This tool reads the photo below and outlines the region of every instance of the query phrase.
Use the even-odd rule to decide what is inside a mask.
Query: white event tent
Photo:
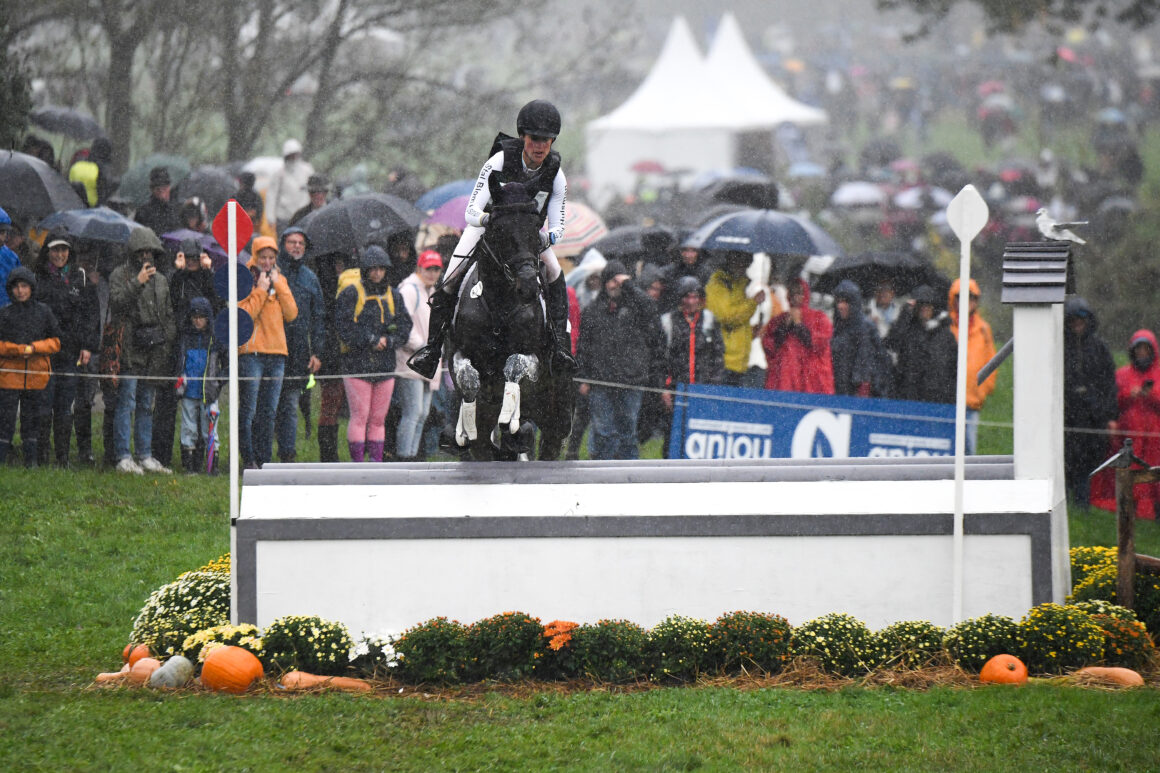
[[[793,100],[766,75],[749,48],[733,15],[724,15],[708,58],[701,54],[686,20],[676,16],[660,53],[650,72],[630,97],[612,112],[589,123],[586,129],[588,174],[592,201],[602,205],[615,195],[631,192],[638,176],[631,168],[639,162],[655,161],[671,172],[681,171],[691,177],[701,172],[741,166],[742,143],[755,137],[768,148],[772,147],[772,130],[786,121],[803,126],[826,122],[826,113]]]

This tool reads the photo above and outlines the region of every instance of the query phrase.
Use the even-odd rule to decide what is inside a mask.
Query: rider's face
[[[537,167],[543,163],[551,149],[555,138],[540,137],[532,135],[523,135],[524,146],[523,151],[524,159],[528,166]]]

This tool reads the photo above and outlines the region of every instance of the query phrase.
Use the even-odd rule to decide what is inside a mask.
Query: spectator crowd
[[[167,248],[158,236],[184,228],[204,235],[209,218],[201,201],[172,202],[169,172],[162,166],[150,172],[150,201],[135,211],[136,227],[120,251],[61,232],[48,233],[37,253],[0,211],[0,238],[19,244],[24,255],[0,245],[0,276],[6,291],[0,301],[0,462],[44,465],[97,464],[125,473],[214,472],[221,467],[222,434],[217,426],[228,359],[216,320],[225,303],[215,288],[212,257],[198,238]],[[888,281],[866,288],[845,279],[821,299],[801,277],[753,294],[746,285],[753,254],[671,245],[632,263],[608,259],[569,292],[571,344],[576,360],[576,408],[567,458],[577,458],[586,432],[592,459],[632,459],[655,433],[667,447],[675,388],[684,383],[944,403],[954,402],[960,288],[915,287],[899,299]],[[340,417],[347,416],[345,447],[351,461],[416,460],[434,456],[458,408],[445,367],[428,380],[405,363],[429,338],[430,302],[457,235],[408,234],[350,252],[317,253],[298,221],[326,205],[330,182],[303,160],[301,144],[287,140],[284,167],[271,181],[265,200],[255,192],[253,175],[241,175],[235,197],[255,219],[275,222],[274,235],[257,234],[245,251],[254,286],[239,303],[253,321],[252,333],[239,348],[239,454],[244,468],[297,460],[300,425],[324,462],[338,462]],[[1155,396],[1157,340],[1149,330],[1139,330],[1128,344],[1129,364],[1117,370],[1088,303],[1074,297],[1067,305],[1066,372],[1067,478],[1076,501],[1106,504],[1110,493],[1100,477],[1089,487],[1086,474],[1108,455],[1108,431],[1117,438],[1135,435],[1135,451],[1146,458],[1159,455],[1160,399]],[[979,413],[995,386],[994,374],[979,384],[974,376],[996,354],[993,333],[980,308],[981,288],[972,280],[968,291],[967,452],[976,452]],[[92,204],[109,195],[100,161],[107,150],[96,144],[74,177]],[[94,459],[93,406],[102,405],[103,460]],[[1143,491],[1138,498],[1142,515],[1154,514],[1158,497]],[[762,304],[768,304],[768,323],[753,323]]]

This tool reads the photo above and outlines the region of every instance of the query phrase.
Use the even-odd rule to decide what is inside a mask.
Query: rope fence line
[[[619,389],[633,390],[654,394],[668,394],[683,400],[701,400],[779,408],[799,409],[832,408],[818,404],[782,402],[776,399],[761,399],[743,396],[711,395],[680,396],[674,389],[625,384],[594,379],[572,378],[577,383]],[[844,408],[843,413],[874,418],[913,420],[938,423],[953,424],[955,418],[948,418],[864,409]],[[1064,426],[1064,431],[1073,434],[1082,434],[1133,437],[1160,438],[1160,432],[1128,431]],[[180,376],[154,376],[125,374],[113,375],[87,372],[65,373],[81,378],[101,380],[125,377],[140,381],[173,382]],[[362,373],[313,375],[316,381],[339,380],[345,378],[381,378],[404,377],[404,373],[399,371]],[[283,381],[290,380],[305,381],[310,376],[284,376],[279,379],[263,376],[239,377],[238,381]],[[981,426],[1013,430],[1014,423],[984,420],[976,422]],[[0,373],[26,373],[26,370],[0,368]],[[218,380],[225,381],[228,376],[220,376]]]

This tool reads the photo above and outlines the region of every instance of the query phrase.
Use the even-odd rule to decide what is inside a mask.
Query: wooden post
[[[1116,468],[1115,473],[1115,489],[1117,516],[1118,560],[1117,604],[1132,609],[1134,604],[1135,559],[1134,538],[1135,504],[1133,492],[1135,477],[1133,470],[1126,468]]]

